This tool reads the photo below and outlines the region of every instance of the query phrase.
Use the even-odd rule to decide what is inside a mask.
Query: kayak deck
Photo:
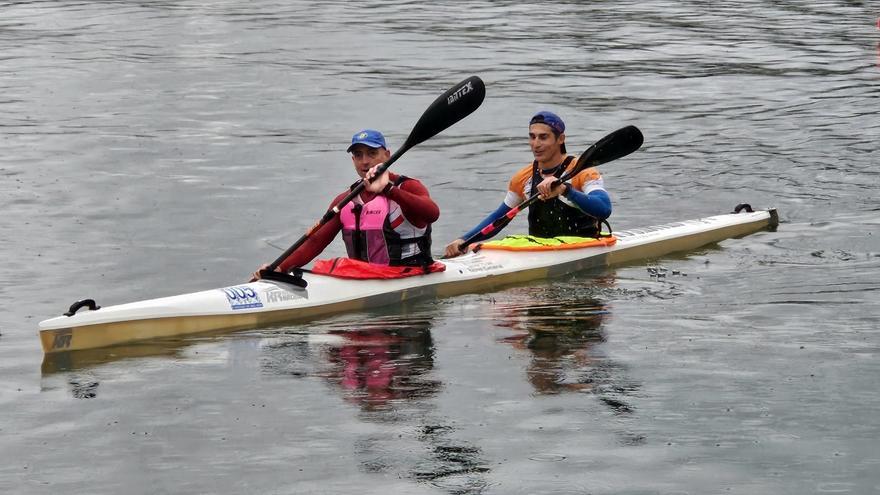
[[[81,310],[71,315],[46,319],[39,324],[39,332],[44,353],[52,353],[95,348],[151,339],[225,330],[231,331],[378,307],[418,298],[443,297],[488,290],[502,286],[555,277],[582,270],[660,257],[671,253],[691,250],[705,245],[775,227],[778,223],[777,211],[770,209],[755,212],[720,215],[638,229],[615,232],[617,242],[612,245],[563,250],[518,252],[499,250],[485,250],[444,261],[446,271],[399,279],[363,280],[343,279],[311,273],[302,275],[309,285],[304,288],[278,281],[264,280],[217,289],[105,307],[94,310]]]

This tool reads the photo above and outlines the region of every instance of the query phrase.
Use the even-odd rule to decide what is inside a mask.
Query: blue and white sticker
[[[259,308],[263,307],[263,304],[257,292],[247,286],[237,286],[219,289],[224,292],[230,304],[232,310]]]

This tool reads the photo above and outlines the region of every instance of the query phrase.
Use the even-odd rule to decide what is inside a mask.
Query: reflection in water
[[[97,389],[99,385],[98,381],[89,377],[84,375],[78,376],[72,373],[67,383],[71,386],[71,393],[74,398],[83,399],[89,399],[97,397]]]
[[[42,380],[41,389],[47,391],[56,388],[61,380],[65,382],[73,399],[92,399],[98,397],[99,378],[93,370],[102,365],[122,360],[151,357],[177,357],[183,348],[193,344],[192,340],[169,339],[151,341],[105,348],[78,350],[44,355],[41,367]]]
[[[476,493],[488,486],[482,475],[489,471],[480,449],[456,437],[457,428],[435,415],[433,400],[442,389],[442,384],[433,374],[435,350],[430,317],[407,315],[353,321],[347,320],[327,324],[309,338],[274,344],[263,348],[262,366],[264,371],[297,377],[319,376],[347,402],[358,406],[360,420],[378,426],[379,431],[361,435],[354,440],[353,447],[365,472],[394,475],[439,487],[451,493]]]
[[[447,437],[455,431],[452,427],[443,425],[425,425],[420,431],[419,440],[430,446],[431,457],[412,471],[413,478],[420,481],[425,481],[446,488],[452,493],[478,493],[487,486],[487,482],[478,475],[490,472],[479,448],[465,445],[458,441]]]
[[[171,357],[177,355],[181,348],[192,341],[174,340],[158,340],[104,348],[79,350],[48,354],[44,354],[41,369],[43,377],[58,373],[70,372],[94,367],[119,360],[146,357],[158,357],[162,356]]]
[[[334,365],[324,377],[342,389],[347,400],[358,404],[366,410],[387,409],[400,400],[415,400],[434,396],[441,386],[440,382],[430,378],[429,374],[433,367],[434,347],[430,331],[430,320],[425,319],[403,323],[389,324],[385,322],[369,323],[354,331],[334,330],[329,334],[340,337],[339,345],[329,345],[326,350],[327,360]]]
[[[621,366],[599,355],[596,346],[605,340],[602,324],[609,313],[600,299],[596,296],[597,292],[611,285],[612,279],[600,279],[576,280],[539,287],[518,288],[506,291],[494,306],[496,325],[508,328],[517,333],[501,340],[519,349],[530,351],[531,359],[526,371],[528,381],[538,394],[556,394],[566,392],[593,392],[616,413],[629,413],[633,410],[625,398],[638,388],[625,380]]]
[[[196,336],[189,336],[162,338],[109,347],[44,354],[41,365],[42,383],[41,387],[45,391],[55,389],[61,380],[66,382],[71,394],[75,398],[96,398],[100,382],[98,369],[105,365],[122,361],[133,361],[125,367],[131,370],[137,370],[139,366],[136,361],[148,358],[175,359],[188,359],[192,348],[200,344],[219,344],[222,349],[214,352],[226,353],[231,370],[248,366],[241,362],[258,359],[259,351],[260,339],[253,336],[239,333],[230,336],[228,331],[204,332]]]

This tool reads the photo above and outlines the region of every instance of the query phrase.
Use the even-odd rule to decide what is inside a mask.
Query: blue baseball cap
[[[565,129],[565,125],[562,119],[554,113],[547,111],[540,111],[531,118],[529,125],[531,125],[538,123],[544,124],[548,126],[558,135],[564,133]]]
[[[352,137],[351,144],[346,151],[350,152],[355,145],[362,144],[372,148],[387,148],[384,136],[381,132],[371,129],[365,129],[356,133]]]

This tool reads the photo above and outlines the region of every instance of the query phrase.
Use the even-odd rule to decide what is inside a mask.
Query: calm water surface
[[[880,126],[880,36],[877,4],[856,1],[706,2],[347,2],[158,0],[138,2],[0,2],[0,249],[0,466],[1,493],[206,493],[779,494],[880,492],[880,400],[876,385],[880,375],[880,204],[877,197]],[[398,147],[429,103],[452,84],[474,73],[485,79],[488,98],[474,115],[406,153],[394,170],[422,178],[443,210],[434,237],[440,246],[473,225],[500,202],[511,171],[529,161],[525,126],[535,110],[549,107],[564,116],[570,151],[578,153],[612,130],[635,123],[647,137],[640,152],[601,168],[615,203],[613,226],[622,229],[725,212],[740,202],[780,208],[781,228],[680,255],[521,287],[248,332],[162,341],[43,359],[36,331],[38,321],[62,313],[72,301],[91,296],[105,305],[235,284],[299,237],[354,175],[344,150],[354,130],[377,127]]]

